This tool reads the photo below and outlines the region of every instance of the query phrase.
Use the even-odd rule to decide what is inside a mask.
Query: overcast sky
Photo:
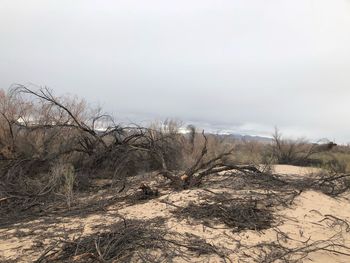
[[[310,139],[327,138],[346,143],[350,141],[350,0],[241,0],[214,1],[200,0],[95,1],[83,0],[32,1],[0,0],[0,87],[6,89],[13,83],[45,85],[53,89],[56,94],[75,94],[123,119],[138,121],[171,117],[194,123],[205,128],[220,131],[228,130],[253,134],[270,134],[276,125],[286,134],[294,136],[305,136]]]

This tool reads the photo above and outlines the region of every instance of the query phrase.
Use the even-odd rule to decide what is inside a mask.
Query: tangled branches
[[[91,235],[72,240],[61,240],[60,243],[63,244],[60,248],[53,246],[43,252],[36,262],[90,262],[159,262],[170,261],[175,258],[185,258],[189,255],[206,255],[215,254],[225,259],[224,253],[219,250],[198,237],[193,235],[181,235],[167,231],[164,227],[162,219],[157,218],[149,221],[129,220],[124,220],[110,227],[107,232],[97,235]]]
[[[191,218],[199,221],[209,227],[214,227],[219,224],[223,224],[228,228],[235,232],[239,232],[245,230],[254,230],[259,231],[271,228],[275,222],[271,209],[269,209],[262,198],[259,199],[248,195],[242,195],[238,197],[231,196],[231,197],[221,193],[218,193],[207,190],[208,192],[201,201],[197,203],[191,202],[184,208],[180,207],[173,211],[172,213],[178,217],[183,218]]]
[[[213,156],[208,155],[208,139],[206,135],[203,130],[202,135],[204,140],[202,148],[200,151],[199,155],[195,158],[194,162],[183,171],[170,171],[165,164],[163,165],[160,174],[169,179],[170,179],[173,184],[174,185],[179,188],[189,188],[200,185],[205,177],[213,174],[217,174],[224,171],[235,170],[243,172],[250,172],[261,173],[255,166],[247,165],[234,165],[228,162],[227,158],[233,154],[234,148],[229,149]]]
[[[312,189],[319,190],[328,195],[335,197],[349,190],[350,188],[350,174],[327,173],[326,173],[320,173],[312,183],[311,186]]]
[[[259,209],[254,201],[250,202],[246,200],[232,200],[232,203],[227,202],[223,204],[211,203],[204,202],[198,205],[194,204],[189,204],[186,208],[181,208],[174,212],[177,215],[183,218],[186,218],[190,217],[194,219],[199,220],[206,225],[212,227],[214,226],[208,224],[217,223],[222,223],[233,230],[238,232],[244,230],[256,230],[258,231],[270,228],[273,222],[273,217],[271,212],[265,209]]]
[[[350,257],[350,248],[344,245],[341,237],[338,233],[329,238],[324,240],[320,240],[312,241],[310,237],[304,241],[296,240],[290,237],[285,233],[279,230],[280,229],[275,229],[276,233],[276,241],[270,242],[271,243],[265,242],[249,247],[248,250],[252,253],[249,257],[253,259],[256,262],[262,262],[271,263],[276,262],[297,263],[308,257],[311,253],[320,252],[324,252],[341,255],[348,256]]]

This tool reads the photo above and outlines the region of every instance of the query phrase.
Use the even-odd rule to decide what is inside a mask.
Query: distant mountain
[[[237,133],[219,132],[218,133],[212,132],[207,132],[205,133],[210,134],[224,138],[228,138],[236,140],[251,141],[264,142],[269,143],[273,141],[274,140],[270,137],[268,137],[253,135],[245,135]],[[190,129],[187,127],[183,127],[179,129],[179,132],[183,134],[186,134],[190,133]]]
[[[233,134],[223,134],[219,136],[228,137],[237,140],[250,141],[265,142],[267,143],[272,142],[272,138],[260,136],[251,135]]]

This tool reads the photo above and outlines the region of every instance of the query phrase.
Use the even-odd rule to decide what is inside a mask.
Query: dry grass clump
[[[59,187],[57,191],[57,193],[65,198],[68,208],[70,208],[72,204],[74,197],[74,192],[73,190],[75,182],[75,177],[76,179],[74,167],[70,164],[66,164],[60,163],[58,165],[54,166],[51,170],[50,174],[54,181],[55,180],[61,180],[61,183],[57,184]]]

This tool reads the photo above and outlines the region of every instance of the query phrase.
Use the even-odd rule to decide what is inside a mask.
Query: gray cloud
[[[30,1],[2,0],[0,8],[0,86],[5,89],[13,83],[32,83],[49,86],[59,94],[72,93],[84,97],[93,103],[98,103],[121,118],[137,121],[156,118],[175,117],[216,130],[233,130],[241,132],[264,134],[270,133],[276,124],[290,136],[306,136],[312,139],[327,137],[342,142],[350,142],[350,129],[348,101],[350,97],[350,5],[348,1],[305,0],[285,1],[274,0],[198,1],[154,1],[91,1],[87,0],[65,1]]]

